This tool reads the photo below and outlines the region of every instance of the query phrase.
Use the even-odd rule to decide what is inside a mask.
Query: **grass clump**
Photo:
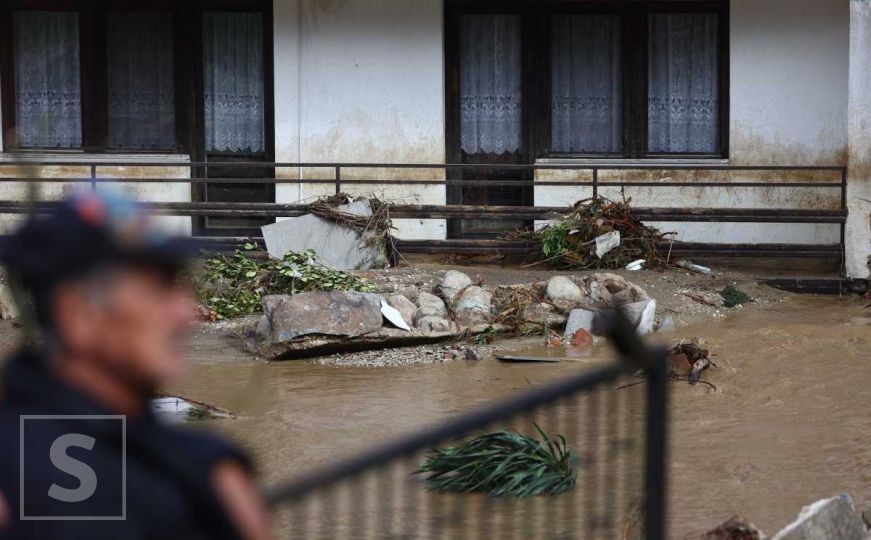
[[[220,320],[251,314],[261,310],[263,296],[273,294],[294,294],[307,291],[345,291],[374,292],[376,287],[349,273],[328,268],[318,263],[316,253],[311,250],[298,253],[288,252],[282,260],[267,258],[261,259],[252,257],[251,252],[259,248],[256,244],[245,244],[245,251],[236,250],[232,255],[217,254],[205,260],[197,285],[198,294],[202,303]]]
[[[720,292],[721,296],[723,297],[724,303],[723,302],[724,307],[730,308],[747,303],[752,303],[754,299],[744,292],[732,285],[729,285]]]
[[[434,449],[428,454],[424,463],[417,472],[428,474],[425,481],[428,489],[441,492],[464,493],[483,492],[493,496],[511,496],[520,498],[541,495],[557,495],[571,490],[575,484],[578,457],[567,446],[564,436],[550,437],[536,425],[541,440],[518,433],[505,431],[486,434],[475,438],[459,446]]]

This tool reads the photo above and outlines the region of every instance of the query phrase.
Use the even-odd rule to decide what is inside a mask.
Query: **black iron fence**
[[[609,332],[620,358],[563,380],[528,391],[501,402],[468,413],[331,466],[325,467],[267,491],[267,499],[282,512],[281,527],[289,538],[387,538],[420,539],[563,538],[658,540],[665,538],[665,452],[667,417],[665,360],[662,354],[644,346],[629,323],[620,317]],[[479,493],[449,494],[428,490],[425,475],[417,472],[432,448],[455,445],[484,432],[507,430],[536,437],[539,428],[553,436],[562,435],[576,458],[574,487],[566,493],[522,498],[494,497]],[[647,382],[640,384],[635,372],[641,368],[648,373]]]
[[[716,255],[836,258],[843,256],[846,215],[846,168],[810,166],[738,166],[718,164],[591,165],[583,164],[542,164],[520,165],[357,163],[263,163],[160,161],[42,161],[23,158],[0,162],[0,188],[18,182],[89,184],[93,190],[104,184],[139,185],[177,183],[190,183],[193,202],[149,202],[148,209],[162,216],[266,218],[293,217],[308,213],[305,203],[245,202],[217,202],[202,195],[201,185],[279,185],[320,186],[313,192],[321,195],[349,191],[381,191],[388,200],[392,189],[407,193],[430,186],[443,186],[447,190],[468,187],[564,188],[565,203],[602,194],[612,197],[640,189],[658,190],[663,193],[654,206],[634,205],[633,212],[643,220],[662,222],[834,224],[840,227],[839,241],[827,243],[675,243],[667,246],[675,255]],[[390,204],[392,218],[468,220],[548,220],[566,212],[567,207],[541,206],[502,206],[459,204]],[[536,248],[530,243],[488,239],[451,238],[442,240],[406,238],[395,243],[400,251],[431,253],[524,253]],[[738,194],[757,189],[757,203],[772,198],[774,193],[793,190],[796,207],[765,206],[739,207],[733,203],[691,208],[666,189],[697,190],[724,194],[723,200],[740,199]],[[11,197],[7,188],[5,200],[0,200],[0,214],[25,213],[51,203],[42,196],[36,204],[25,201],[23,195]],[[211,230],[208,242],[213,246],[236,245],[248,237],[222,236]],[[182,178],[142,174],[143,170],[182,168],[191,176]],[[517,171],[518,179],[487,179],[486,171]],[[222,178],[212,177],[215,169],[221,169]],[[271,174],[249,174],[254,169]],[[565,179],[551,176],[569,174]],[[130,169],[141,171],[130,175]]]

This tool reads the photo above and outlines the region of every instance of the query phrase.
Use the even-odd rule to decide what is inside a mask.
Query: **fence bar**
[[[341,167],[337,165],[335,168],[335,194],[337,195],[342,192],[341,169]]]

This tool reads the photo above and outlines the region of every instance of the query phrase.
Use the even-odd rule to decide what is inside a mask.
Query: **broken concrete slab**
[[[347,270],[377,268],[385,268],[388,264],[388,258],[382,246],[367,245],[368,236],[348,227],[311,214],[291,218],[261,227],[268,253],[272,258],[281,259],[287,252],[300,252],[311,249],[316,252],[321,263],[337,270]],[[340,211],[357,215],[371,215],[371,209],[365,201],[356,201],[348,205],[339,206]]]
[[[775,535],[771,540],[863,540],[866,536],[866,527],[860,515],[855,511],[851,497],[845,493],[836,497],[820,500],[802,509],[797,519]]]
[[[570,311],[563,336],[564,341],[570,341],[576,332],[581,329],[593,334],[596,326],[596,320],[600,312],[580,308]]]
[[[328,292],[318,291],[301,293],[277,299],[271,299],[264,307],[270,327],[268,333],[270,343],[280,343],[310,334],[317,334],[350,337],[360,336],[377,330],[382,327],[381,296],[365,293],[336,291]]]
[[[367,350],[405,347],[429,344],[452,340],[461,335],[459,327],[450,321],[446,321],[452,328],[448,331],[430,332],[417,329],[408,332],[394,328],[384,327],[374,332],[353,338],[321,335],[307,335],[291,341],[275,344],[265,343],[250,336],[244,341],[245,347],[248,351],[267,360],[290,360],[308,358],[337,353],[359,352]],[[463,330],[462,335],[472,336],[486,332],[507,332],[508,328],[503,325],[487,325],[476,326]]]
[[[622,305],[626,317],[634,324],[639,335],[647,335],[653,332],[655,323],[656,301],[652,299]]]
[[[381,311],[384,318],[393,325],[403,330],[410,331],[411,329],[404,319],[402,315],[399,311],[388,304],[386,300],[382,299],[381,302]]]

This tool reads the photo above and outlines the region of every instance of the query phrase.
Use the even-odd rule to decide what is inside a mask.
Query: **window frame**
[[[0,92],[2,103],[3,148],[7,151],[11,150],[31,152],[115,154],[188,154],[191,150],[191,118],[185,96],[189,95],[190,77],[184,68],[190,64],[184,53],[189,49],[190,39],[183,30],[187,27],[189,18],[186,2],[174,2],[170,0],[138,0],[134,2],[113,2],[105,0],[5,0],[0,3]],[[79,18],[81,87],[82,103],[82,146],[77,148],[19,147],[17,140],[15,100],[15,81],[12,12],[19,11],[68,11],[78,13]],[[112,148],[108,146],[109,124],[107,31],[108,12],[165,12],[173,14],[173,67],[175,114],[175,143],[169,148]]]
[[[448,156],[458,162],[462,156],[459,147],[460,135],[458,101],[459,44],[456,40],[460,16],[467,14],[521,14],[524,57],[522,64],[522,152],[527,163],[542,158],[567,159],[728,159],[729,152],[729,0],[681,0],[659,1],[615,0],[611,1],[588,0],[535,2],[531,0],[504,2],[488,0],[447,0],[445,4],[446,16],[445,48],[446,54],[446,139],[449,145]],[[648,15],[653,13],[716,13],[718,17],[718,151],[713,153],[648,152]],[[562,15],[619,15],[621,22],[623,151],[610,153],[566,153],[551,151],[552,121],[551,72],[551,16]]]

